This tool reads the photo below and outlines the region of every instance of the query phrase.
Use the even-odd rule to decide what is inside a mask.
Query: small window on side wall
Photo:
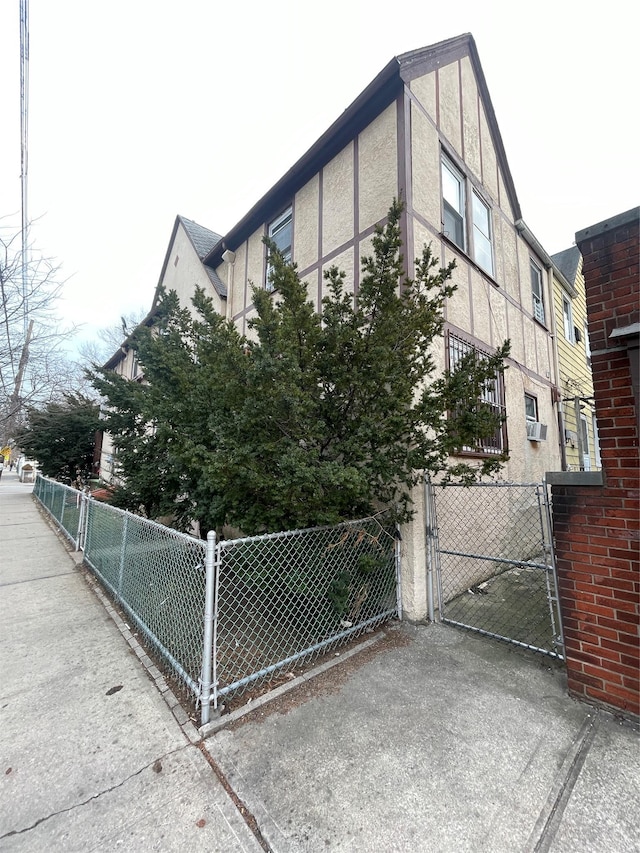
[[[542,270],[532,261],[530,261],[530,267],[533,309],[533,315],[540,323],[545,324],[545,311],[543,293],[543,283]]]
[[[576,342],[575,335],[572,314],[572,309],[570,300],[565,296],[562,297],[563,309],[563,313],[564,335],[566,340],[572,344]]]
[[[537,399],[535,396],[525,393],[524,397],[525,399],[525,414],[527,422],[538,422],[538,410]]]
[[[285,262],[290,263],[292,256],[292,207],[290,206],[271,222],[267,228],[267,236],[276,246],[282,255]],[[274,289],[271,279],[272,271],[271,264],[267,263],[266,271],[265,288],[268,292]]]

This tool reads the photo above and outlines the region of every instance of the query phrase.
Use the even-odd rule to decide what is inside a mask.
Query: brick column
[[[569,691],[579,698],[636,717],[640,716],[640,589],[639,532],[640,496],[639,467],[638,340],[640,329],[639,243],[640,209],[635,209],[576,233],[576,242],[583,256],[594,389],[602,462],[602,473],[548,474],[552,488],[554,533],[565,640]]]

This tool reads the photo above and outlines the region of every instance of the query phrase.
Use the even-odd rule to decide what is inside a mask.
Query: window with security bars
[[[502,423],[497,429],[494,434],[480,440],[473,446],[464,446],[459,449],[461,453],[483,456],[502,455],[507,449],[506,419]],[[450,371],[454,370],[464,356],[473,352],[478,360],[488,356],[489,352],[480,348],[451,332],[447,332],[447,364]],[[480,400],[482,404],[489,406],[492,412],[504,418],[506,411],[505,403],[504,382],[502,374],[498,373],[485,384]]]

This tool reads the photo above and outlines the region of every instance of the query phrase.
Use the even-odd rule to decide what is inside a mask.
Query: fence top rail
[[[485,488],[514,488],[518,487],[525,488],[535,488],[544,486],[545,482],[475,482],[470,484],[458,483],[448,483],[444,484],[435,482],[430,483],[432,486],[444,489],[447,488],[466,488],[468,489],[480,487]]]
[[[91,497],[88,491],[81,491],[50,478],[38,475],[41,480],[51,484],[57,488],[72,492],[79,497],[84,497],[88,503],[96,506],[100,506],[104,511],[122,515],[133,519],[148,526],[156,529],[177,539],[182,539],[191,543],[195,543],[205,549],[206,545],[205,541],[199,538],[167,526],[153,520],[135,514],[123,509],[106,504]]]
[[[370,522],[375,522],[383,532],[393,538],[384,527],[377,516],[371,516],[362,519],[347,521],[332,525],[325,525],[314,527],[277,532],[252,536],[220,540],[217,545],[222,548],[229,547],[233,547],[254,542],[273,540],[313,533],[327,531],[334,531],[343,528],[351,527],[364,524]]]
[[[49,483],[57,488],[72,492],[80,496],[86,493],[77,489],[76,489],[71,486],[57,481],[51,478],[45,476],[38,473],[36,479],[36,483],[38,479],[44,481],[45,483]]]
[[[87,496],[88,502],[91,505],[100,507],[103,511],[121,515],[132,519],[135,521],[156,529],[177,539],[183,539],[191,543],[199,544],[204,550],[206,547],[206,542],[199,538],[167,526],[155,521],[111,505]]]

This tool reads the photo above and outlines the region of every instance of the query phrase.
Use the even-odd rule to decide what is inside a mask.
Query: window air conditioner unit
[[[542,441],[546,440],[547,434],[547,425],[533,421],[527,421],[527,439],[534,441]]]

